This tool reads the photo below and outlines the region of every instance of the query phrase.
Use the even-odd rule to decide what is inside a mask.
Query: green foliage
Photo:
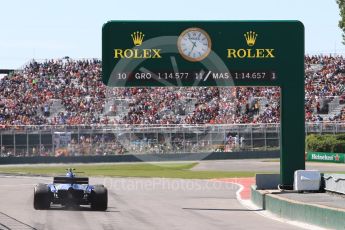
[[[339,22],[339,26],[343,31],[343,44],[345,44],[345,0],[336,0],[337,3],[339,7],[340,13],[341,18]]]
[[[324,152],[341,153],[345,153],[345,134],[336,134],[338,135],[329,134],[321,135],[311,134],[306,137],[306,149],[307,151],[318,152]]]

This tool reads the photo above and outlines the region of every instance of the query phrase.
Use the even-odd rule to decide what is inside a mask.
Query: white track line
[[[238,186],[239,188],[236,192],[236,197],[240,204],[246,208],[261,216],[272,219],[273,220],[288,224],[301,228],[306,229],[320,230],[324,230],[327,228],[323,228],[318,226],[305,223],[297,221],[294,221],[282,218],[273,213],[270,212],[266,210],[259,210],[259,206],[258,208],[250,199],[246,200],[242,199],[240,194],[244,188],[245,187],[241,184],[235,182],[221,181],[217,181],[219,182],[226,183],[230,183]]]

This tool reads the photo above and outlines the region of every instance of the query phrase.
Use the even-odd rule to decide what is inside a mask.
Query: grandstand
[[[0,80],[0,115],[2,156],[17,155],[54,154],[53,134],[55,131],[72,132],[72,139],[69,147],[75,155],[96,154],[123,154],[127,152],[145,153],[150,152],[162,153],[169,152],[213,151],[218,149],[231,151],[235,149],[279,148],[280,99],[280,87],[204,87],[108,88],[101,82],[101,63],[98,59],[86,60],[74,60],[67,58],[39,62],[34,60],[28,63],[23,69],[9,72]],[[322,129],[340,133],[343,127],[336,124],[329,126],[325,123],[345,121],[345,59],[341,56],[320,56],[305,56],[305,100],[306,122],[323,122]],[[320,132],[314,129],[317,125],[308,125],[313,132]],[[219,127],[214,130],[210,127]],[[19,130],[24,130],[22,134]]]
[[[72,60],[68,58],[56,60],[50,60],[42,62],[33,61],[26,65],[23,70],[19,70],[1,79],[0,84],[1,93],[0,98],[0,122],[1,126],[12,125],[68,125],[111,124],[225,124],[254,123],[279,123],[279,107],[280,89],[273,87],[243,87],[221,88],[214,87],[184,88],[107,88],[101,81],[101,62],[95,59],[91,60]],[[306,56],[305,61],[306,79],[305,77],[306,92],[305,97],[306,121],[335,121],[344,120],[344,109],[345,89],[344,82],[345,62],[342,56]]]

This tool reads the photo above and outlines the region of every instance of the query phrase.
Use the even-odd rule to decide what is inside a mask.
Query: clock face
[[[178,47],[179,52],[182,56],[184,58],[187,60],[195,62],[200,61],[207,57],[211,50],[211,40],[208,34],[203,30],[199,28],[189,28],[182,32],[178,39],[177,45]]]

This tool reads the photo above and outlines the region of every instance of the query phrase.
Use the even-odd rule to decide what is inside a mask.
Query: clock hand
[[[195,41],[194,44],[192,41],[193,46],[191,50],[191,53],[193,51],[194,47],[196,47]]]
[[[193,42],[192,39],[188,33],[188,37],[189,41],[194,45],[192,46],[196,46],[196,42]]]
[[[195,43],[194,43],[191,41],[193,45],[191,50],[190,50],[188,55],[190,56],[195,46],[196,46]]]

